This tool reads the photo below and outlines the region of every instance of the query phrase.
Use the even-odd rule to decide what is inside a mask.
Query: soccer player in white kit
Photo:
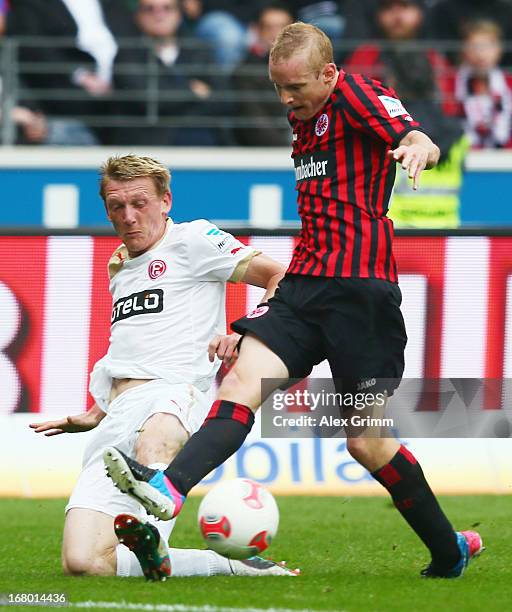
[[[133,499],[117,490],[104,471],[102,454],[105,447],[113,445],[143,464],[160,469],[171,461],[185,442],[202,424],[210,406],[206,396],[222,360],[231,361],[239,338],[236,334],[225,336],[225,282],[242,282],[266,288],[265,299],[272,295],[285,270],[281,265],[203,219],[175,225],[168,216],[172,205],[169,170],[152,158],[129,155],[121,157],[112,157],[102,166],[100,194],[105,204],[107,215],[123,244],[113,253],[108,265],[113,303],[110,340],[107,354],[95,364],[90,381],[90,391],[96,403],[87,413],[54,421],[32,424],[31,428],[48,436],[97,428],[84,453],[83,468],[66,509],[62,556],[64,572],[74,575],[98,575],[145,576],[149,579],[164,579],[168,576],[229,574],[244,575],[295,575],[279,564],[258,558],[245,561],[228,560],[211,551],[168,549],[167,543],[175,521],[156,521]]]

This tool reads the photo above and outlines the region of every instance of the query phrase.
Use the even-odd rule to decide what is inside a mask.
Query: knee
[[[371,453],[370,449],[369,438],[364,438],[358,437],[356,438],[351,438],[347,439],[347,449],[349,453],[355,460],[364,465]]]
[[[217,397],[221,399],[233,401],[252,407],[259,407],[261,396],[261,380],[253,377],[235,364],[233,368],[228,373],[224,378],[219,389]]]
[[[355,437],[347,439],[347,449],[351,456],[369,471],[373,472],[387,464],[396,453],[399,447],[397,440],[389,438],[367,437]]]
[[[65,552],[62,557],[62,563],[64,574],[72,576],[106,576],[115,574],[115,568],[113,564],[106,556],[96,555],[88,555],[77,552]]]
[[[242,390],[244,383],[242,373],[235,364],[223,379],[220,387],[218,392],[226,392],[229,394],[233,392],[236,393]]]
[[[153,463],[168,463],[173,460],[176,455],[188,439],[189,435],[177,417],[173,415],[165,413],[158,413],[153,415],[145,422],[141,432],[136,442],[135,451],[137,461],[145,465],[149,465]]]

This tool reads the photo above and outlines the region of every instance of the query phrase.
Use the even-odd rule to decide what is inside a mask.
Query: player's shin
[[[413,454],[402,445],[389,463],[372,473],[373,477],[388,490],[396,507],[405,519],[431,552],[433,564],[441,571],[450,569],[459,561],[460,553],[455,532],[427,482],[420,466]]]
[[[217,400],[213,404],[207,417],[201,428],[194,434],[177,455],[164,473],[179,493],[185,495],[210,472],[220,465],[240,448],[251,429],[254,422],[254,414],[249,407],[230,401]]]

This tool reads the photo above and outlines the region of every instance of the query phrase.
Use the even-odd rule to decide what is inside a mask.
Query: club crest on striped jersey
[[[151,279],[155,279],[161,276],[165,273],[166,269],[166,265],[164,261],[160,260],[154,260],[149,263],[148,269],[148,274]]]
[[[324,135],[327,130],[329,126],[329,119],[327,114],[323,113],[317,120],[316,122],[315,129],[315,134],[320,137],[320,136]]]

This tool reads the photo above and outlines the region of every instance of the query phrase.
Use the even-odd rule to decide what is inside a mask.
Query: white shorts
[[[102,457],[104,448],[108,446],[115,446],[131,457],[135,457],[135,446],[139,432],[146,420],[154,414],[163,413],[175,415],[190,435],[199,429],[208,413],[209,405],[206,395],[193,386],[186,384],[171,384],[158,379],[124,391],[110,403],[108,413],[94,431],[94,435],[84,452],[82,470],[65,510],[66,512],[72,508],[85,508],[105,513],[114,517],[121,513],[140,514],[140,505],[134,500],[114,487],[111,479],[106,476]]]

